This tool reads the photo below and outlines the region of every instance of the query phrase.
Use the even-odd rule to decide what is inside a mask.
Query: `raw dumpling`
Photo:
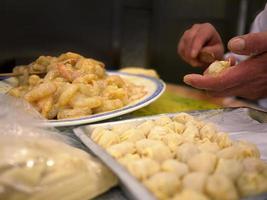
[[[260,156],[259,150],[258,149],[256,145],[246,141],[238,141],[238,142],[234,144],[238,149],[239,151],[239,157],[243,158],[252,157],[259,158]]]
[[[142,159],[135,160],[128,164],[127,168],[132,175],[136,177],[136,178],[140,180],[144,180],[151,176],[152,175],[160,171],[160,165],[155,161],[149,158],[140,158]]]
[[[219,159],[215,172],[215,174],[222,174],[226,176],[232,180],[235,181],[242,172],[243,170],[242,162],[237,160],[231,159]]]
[[[187,174],[189,170],[188,171],[188,166],[185,164],[174,159],[169,159],[171,160],[167,160],[162,163],[161,168],[163,171],[170,172],[174,173],[178,178],[182,177],[186,174]]]
[[[133,143],[129,142],[124,142],[110,146],[107,150],[107,152],[117,159],[118,158],[122,157],[127,154],[133,154],[135,151],[135,145]]]
[[[176,152],[178,148],[183,142],[183,137],[181,135],[175,134],[167,134],[162,140],[170,149],[172,152]]]
[[[241,192],[241,196],[250,196],[265,192],[267,192],[267,178],[263,176],[263,175],[256,172],[245,172],[238,178],[237,183],[237,184],[240,194]]]
[[[134,125],[129,123],[128,124],[126,123],[122,124],[120,124],[112,126],[112,130],[111,128],[112,131],[117,133],[120,134],[132,128],[134,128]]]
[[[175,193],[176,192],[180,189],[181,185],[180,181],[176,175],[175,177],[175,174],[168,172],[161,172],[154,175],[144,182],[145,186],[151,191],[154,193],[157,198],[162,199],[168,199],[172,197]]]
[[[147,138],[149,139],[156,140],[162,140],[165,136],[166,135],[170,133],[171,132],[167,129],[161,126],[156,126],[154,127],[153,127],[149,133]]]
[[[129,164],[133,161],[135,161],[141,158],[138,154],[128,154],[123,157],[118,159],[118,162],[127,168]]]
[[[199,149],[198,148],[195,144],[191,143],[185,143],[178,147],[176,154],[176,157],[178,160],[186,163],[189,159],[198,153],[199,153]]]
[[[135,128],[132,128],[120,134],[120,140],[123,141],[131,142],[135,142],[139,140],[144,139],[145,137],[144,133]]]
[[[185,128],[185,125],[181,123],[175,122],[176,121],[169,123],[164,126],[166,128],[170,129],[175,133],[182,134]]]
[[[161,126],[163,126],[167,124],[172,122],[172,119],[169,117],[165,115],[163,115],[158,118],[154,120],[156,121],[154,121],[156,125]]]
[[[181,113],[177,114],[177,115],[173,117],[173,120],[180,123],[185,124],[187,121],[195,119],[194,118],[194,117],[186,113]]]
[[[147,120],[149,121],[146,121],[137,126],[137,129],[142,132],[143,132],[143,133],[147,138],[147,136],[150,131],[155,125],[155,123],[151,120]]]
[[[182,192],[176,195],[175,196],[173,199],[174,200],[208,200],[210,199],[203,194],[193,190],[188,189],[184,189]]]
[[[96,128],[95,128],[92,133],[91,135],[91,139],[96,142],[98,143],[100,138],[101,138],[105,131],[109,131],[107,129],[100,127]]]
[[[208,176],[208,174],[204,172],[192,172],[186,175],[185,175],[182,181],[183,186],[184,188],[193,190],[202,193],[200,192],[204,192],[205,187]]]
[[[218,145],[221,149],[224,148],[231,146],[232,146],[232,142],[227,133],[223,133],[219,132],[217,135],[215,140]]]
[[[254,158],[252,157],[250,158],[245,158],[243,161],[244,170],[247,172],[254,172],[263,173],[266,169],[267,171],[267,164],[263,161],[258,158]]]
[[[216,135],[217,131],[213,124],[209,123],[205,124],[200,130],[200,135],[201,139],[205,139],[204,138],[211,140],[209,141],[214,141],[216,139],[217,133]]]
[[[187,141],[192,141],[192,142],[196,139],[194,138],[198,138],[199,136],[199,130],[190,120],[187,124],[186,122],[186,127],[183,133],[183,136],[187,139],[189,140]]]
[[[98,133],[102,135],[97,137],[99,137],[99,138],[97,142],[99,145],[105,148],[107,148],[111,146],[120,142],[120,140],[119,135],[111,131],[107,130],[106,130],[102,132],[100,132]],[[93,136],[95,136],[94,134]]]
[[[157,140],[145,139],[143,139],[136,142],[136,147],[137,153],[141,155],[142,153],[143,155],[143,150],[146,148],[157,145],[163,145],[165,144],[161,141]]]
[[[217,143],[212,142],[208,141],[207,141],[199,145],[198,146],[199,150],[202,152],[207,152],[216,154],[220,149]]]
[[[214,200],[238,200],[239,198],[238,194],[236,190],[233,182],[227,176],[220,174],[215,174],[207,178],[206,190],[207,194]]]
[[[215,168],[217,159],[216,156],[216,155],[209,153],[205,152],[201,152],[201,153],[195,155],[189,159],[187,163],[189,168],[193,171],[197,171],[209,173],[209,174],[213,172]]]

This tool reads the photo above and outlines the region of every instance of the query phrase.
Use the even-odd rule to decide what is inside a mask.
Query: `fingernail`
[[[189,79],[187,75],[185,76],[184,76],[183,80],[187,85],[191,85],[190,77]]]
[[[195,58],[197,55],[197,51],[193,49],[191,52],[191,57]]]
[[[240,51],[244,49],[245,47],[245,40],[242,38],[234,38],[230,40],[229,43],[229,49],[233,51]]]

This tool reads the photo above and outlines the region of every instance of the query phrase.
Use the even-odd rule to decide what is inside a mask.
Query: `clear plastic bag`
[[[57,200],[61,199],[68,200],[83,200],[90,199],[106,191],[117,184],[117,179],[103,164],[83,150],[74,147],[77,142],[72,138],[59,134],[56,130],[43,128],[39,116],[27,103],[6,96],[0,96],[0,190],[0,200],[27,200]]]

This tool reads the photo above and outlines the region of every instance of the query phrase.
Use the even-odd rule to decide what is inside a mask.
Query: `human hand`
[[[228,68],[218,75],[214,76],[207,74],[203,75],[197,74],[189,74],[184,77],[184,82],[196,88],[206,90],[210,95],[215,96],[236,96],[243,97],[249,99],[257,99],[267,97],[267,52],[254,56],[234,66]]]
[[[208,23],[203,23],[205,24],[196,24],[194,25],[189,29],[185,31],[179,42],[177,52],[178,50],[178,53],[182,58],[184,60],[193,66],[205,66],[211,63],[206,63],[202,61],[199,57],[200,52],[206,52],[214,56],[215,59],[220,60],[221,60],[223,56],[224,50],[223,44],[220,36],[216,30],[212,25]]]

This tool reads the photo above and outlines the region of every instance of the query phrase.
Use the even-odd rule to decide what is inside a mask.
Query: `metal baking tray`
[[[261,159],[267,162],[267,113],[262,111],[249,108],[245,108],[227,108],[210,110],[192,111],[187,113],[197,117],[202,120],[216,124],[219,130],[227,132],[232,139],[245,139],[254,143],[258,146],[262,156]],[[149,119],[155,119],[162,115],[162,114],[146,117],[142,117],[118,121],[82,126],[74,129],[75,134],[88,148],[94,154],[116,174],[120,181],[120,185],[128,199],[140,200],[141,199],[152,200],[156,199],[136,178],[129,174],[127,170],[121,165],[102,148],[93,141],[90,136],[92,130],[98,127],[109,128],[116,124],[128,123],[139,124]],[[255,196],[243,198],[242,200],[267,200],[267,193]],[[171,117],[179,113],[165,113],[164,114]]]

